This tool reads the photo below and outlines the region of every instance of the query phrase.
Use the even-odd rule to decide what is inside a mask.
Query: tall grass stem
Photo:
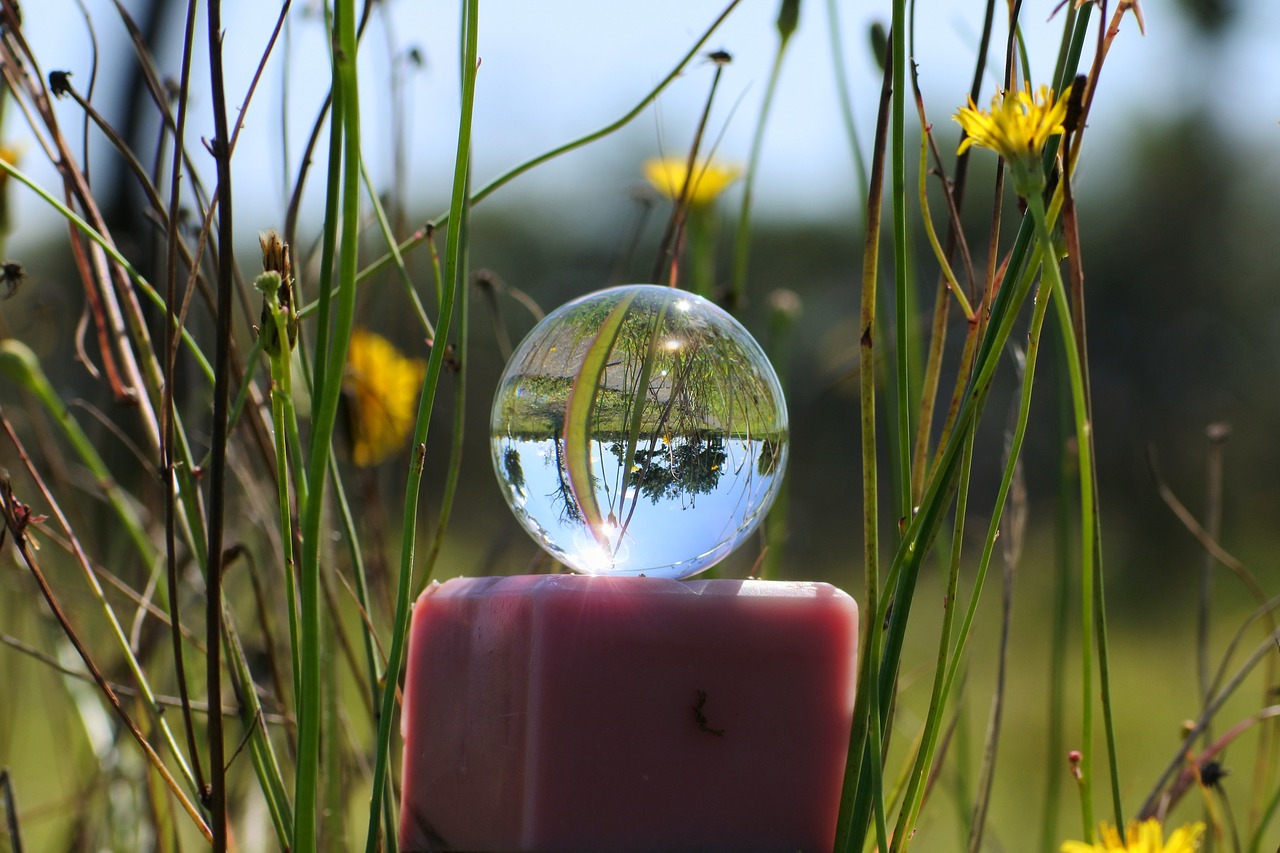
[[[463,240],[464,218],[472,203],[468,196],[472,126],[476,89],[479,0],[467,0],[463,13],[461,63],[461,100],[450,209],[451,224],[446,237],[444,287],[434,341],[428,361],[426,378],[419,404],[412,442],[414,452],[406,486],[401,538],[401,555],[396,590],[396,605],[384,687],[380,706],[366,841],[366,853],[375,853],[378,846],[378,816],[385,793],[395,699],[408,627],[416,535],[416,520],[423,470],[427,436],[457,302],[465,296],[465,248]],[[385,839],[386,850],[395,850],[396,839]]]

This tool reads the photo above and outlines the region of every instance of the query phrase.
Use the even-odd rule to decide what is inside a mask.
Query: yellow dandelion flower
[[[1029,85],[1022,90],[993,97],[991,111],[978,109],[971,98],[968,106],[959,109],[954,117],[968,135],[960,143],[958,153],[962,153],[973,145],[979,145],[995,151],[1010,161],[1031,156],[1038,157],[1049,137],[1063,132],[1063,122],[1066,116],[1070,86],[1058,98],[1048,86],[1042,86],[1033,96]]]
[[[730,185],[740,176],[742,170],[737,166],[721,164],[710,161],[701,161],[695,164],[694,171],[687,193],[687,202],[690,207],[696,208],[710,205]],[[689,175],[687,159],[671,158],[653,158],[644,163],[644,173],[647,180],[659,193],[673,201],[679,201]]]
[[[1130,821],[1122,838],[1117,828],[1105,823],[1100,826],[1101,841],[1093,843],[1070,841],[1063,843],[1060,853],[1193,853],[1198,849],[1205,830],[1205,825],[1199,822],[1178,828],[1165,841],[1162,826],[1159,820],[1153,818],[1145,821]]]
[[[959,109],[953,117],[966,133],[959,146],[958,154],[975,145],[991,149],[1008,161],[1015,181],[1015,189],[1023,196],[1044,182],[1038,159],[1049,137],[1063,133],[1070,90],[1069,85],[1058,98],[1048,86],[1043,86],[1033,95],[1029,85],[1022,90],[995,95],[990,111],[980,110],[970,97],[968,106]]]
[[[369,331],[358,329],[352,331],[343,385],[348,398],[352,439],[352,460],[355,465],[363,467],[377,464],[402,447],[414,423],[418,400],[426,373],[425,360],[404,357],[387,339]]]

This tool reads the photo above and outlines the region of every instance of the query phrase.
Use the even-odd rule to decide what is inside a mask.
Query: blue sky
[[[475,173],[479,185],[517,162],[612,121],[636,103],[665,74],[723,8],[722,3],[656,0],[641,4],[561,0],[539,3],[492,0],[481,4],[479,80],[474,128]],[[1109,61],[1091,123],[1097,135],[1086,155],[1085,174],[1106,176],[1125,140],[1143,121],[1196,99],[1203,100],[1236,134],[1272,147],[1280,125],[1280,3],[1244,2],[1231,38],[1211,54],[1201,51],[1168,0],[1144,0],[1148,32],[1141,38],[1129,17]],[[444,205],[456,129],[458,4],[389,0],[387,21],[374,20],[362,54],[366,144],[369,167],[382,188],[403,182],[416,213],[426,216]],[[757,215],[763,218],[852,216],[857,189],[834,84],[826,2],[806,2],[784,68],[757,186]],[[237,196],[247,200],[236,220],[248,233],[277,223],[283,207],[282,139],[288,136],[293,171],[301,142],[324,91],[327,69],[323,36],[313,4],[297,0],[287,48],[275,58],[248,113],[236,164]],[[713,69],[699,61],[648,111],[615,136],[522,178],[490,201],[542,205],[551,213],[580,211],[623,198],[640,177],[639,161],[656,153],[686,151],[710,84]],[[776,42],[776,1],[745,0],[707,44],[735,57],[723,76],[709,131],[723,158],[745,162]],[[949,115],[966,93],[983,3],[920,0],[916,52],[930,118],[948,148],[958,133]],[[24,4],[28,37],[45,68],[70,69],[79,88],[89,79],[89,43],[72,0]],[[871,21],[888,19],[890,3],[839,3],[842,38],[860,136],[868,148],[878,82],[865,37]],[[225,13],[229,98],[240,101],[278,9],[270,3],[227,3]],[[123,84],[127,46],[108,2],[88,0],[103,49],[98,98],[109,101]],[[1060,18],[1046,20],[1056,0],[1026,2],[1023,24],[1038,79],[1049,74],[1060,32]],[[386,94],[393,55],[416,47],[426,63],[408,74],[399,104]],[[26,192],[18,200],[19,222],[29,230],[48,228],[52,220]],[[189,142],[213,132],[202,77]],[[393,123],[406,125],[403,178],[393,170]],[[54,175],[31,142],[23,164],[44,182]],[[73,104],[58,106],[67,129],[80,127]],[[25,136],[19,115],[9,112],[7,137]],[[280,119],[283,92],[288,97],[288,125]],[[160,60],[176,69],[176,54]]]

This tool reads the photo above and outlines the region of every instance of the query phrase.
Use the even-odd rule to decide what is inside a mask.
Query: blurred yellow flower
[[[968,107],[961,107],[954,117],[968,135],[959,143],[958,154],[975,145],[989,148],[1011,162],[1024,162],[1028,158],[1038,158],[1049,137],[1064,132],[1063,123],[1066,116],[1070,86],[1058,98],[1049,87],[1043,86],[1033,95],[1028,84],[1027,88],[994,96],[990,112],[978,109],[970,97]]]
[[[372,466],[384,460],[403,445],[413,426],[419,397],[426,372],[425,360],[404,357],[386,338],[362,329],[354,329],[350,341],[343,385],[348,398],[352,439],[352,460],[358,467]]]
[[[1164,841],[1161,823],[1155,818],[1144,821],[1130,821],[1123,838],[1117,828],[1105,823],[1100,826],[1101,841],[1093,843],[1070,841],[1063,843],[1060,853],[1192,853],[1199,848],[1200,841],[1205,831],[1205,824],[1197,822],[1177,829]]]
[[[10,226],[9,207],[7,189],[10,175],[8,171],[0,170],[0,236],[7,235]],[[0,159],[10,166],[16,167],[20,160],[25,146],[21,144],[5,143],[0,145]]]
[[[25,145],[17,143],[4,143],[0,145],[0,159],[12,166],[17,166],[20,161]],[[8,172],[0,172],[0,180],[7,180],[8,176]]]
[[[738,166],[720,164],[709,161],[701,161],[695,164],[694,173],[687,192],[687,202],[690,207],[696,208],[709,205],[731,184],[740,176],[741,170]],[[687,159],[669,158],[652,158],[644,163],[644,174],[649,183],[662,195],[673,201],[679,200],[689,174]]]

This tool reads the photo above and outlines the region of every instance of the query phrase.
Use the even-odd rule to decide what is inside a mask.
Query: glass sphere
[[[684,291],[653,285],[630,285],[593,293],[564,305],[541,321],[516,349],[502,376],[492,409],[490,450],[503,494],[522,525],[555,559],[585,574],[684,578],[706,569],[731,552],[762,520],[780,487],[788,452],[788,422],[784,399],[775,373],[758,344],[734,318],[707,300]]]

